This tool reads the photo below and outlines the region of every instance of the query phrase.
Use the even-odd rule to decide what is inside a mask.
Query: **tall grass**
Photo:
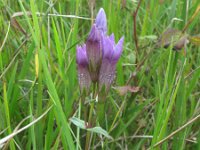
[[[139,2],[128,0],[106,0],[98,1],[92,0],[44,1],[0,0],[0,119],[0,140],[19,129],[18,125],[25,117],[32,116],[20,126],[24,126],[41,116],[50,106],[54,106],[41,120],[17,135],[4,144],[4,148],[13,150],[18,149],[85,149],[86,132],[91,132],[91,140],[90,145],[92,149],[192,149],[200,149],[200,130],[199,126],[200,122],[197,118],[180,131],[163,141],[167,136],[176,131],[186,123],[200,114],[200,51],[199,47],[188,43],[185,55],[183,49],[179,51],[173,51],[171,46],[166,49],[162,48],[155,48],[156,39],[169,27],[182,30],[196,10],[200,4],[199,0],[178,0],[164,1],[160,0],[150,1],[142,1],[137,17],[137,34],[139,41],[138,55],[136,55],[135,44],[133,37],[133,13]],[[137,93],[126,92],[122,97],[115,88],[111,88],[102,109],[103,119],[101,123],[94,119],[96,126],[102,126],[99,130],[87,130],[81,122],[84,118],[84,110],[88,107],[81,103],[76,68],[76,45],[84,42],[97,13],[102,6],[105,10],[108,22],[108,34],[114,33],[116,42],[123,34],[125,38],[123,53],[117,65],[116,80],[112,87],[128,85],[141,88]],[[187,32],[190,36],[200,34],[199,14],[188,27]],[[73,116],[79,119],[78,125],[73,125],[70,120]],[[11,17],[18,12],[22,12],[18,17]],[[136,63],[140,63],[144,60],[139,70]],[[95,4],[93,8],[92,1]]]

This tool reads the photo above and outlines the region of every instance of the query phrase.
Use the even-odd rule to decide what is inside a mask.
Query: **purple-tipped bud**
[[[85,44],[82,46],[77,46],[76,60],[78,65],[87,66],[88,64],[88,59],[86,53],[86,45]]]
[[[98,13],[96,19],[95,23],[98,29],[105,34],[107,31],[107,21],[105,12],[103,8],[101,8]]]
[[[106,59],[110,59],[108,60],[113,63],[117,63],[117,62],[119,59],[121,55],[123,48],[124,37],[123,37],[119,40],[117,44],[115,44],[114,35],[113,33],[111,36],[102,36],[102,41],[103,57],[103,62],[105,58]]]
[[[101,37],[101,33],[97,27],[96,24],[94,24],[91,29],[90,33],[87,40],[90,41],[100,41]]]
[[[115,38],[113,32],[109,37],[109,38],[113,45],[115,45]]]
[[[102,41],[103,55],[103,62],[106,58],[107,59],[110,61],[112,58],[112,57],[114,50],[113,51],[114,45],[112,40],[110,40],[110,38],[106,36],[102,36]]]
[[[103,37],[102,44],[103,42],[103,55],[102,62],[100,70],[99,85],[101,91],[104,86],[105,86],[105,90],[108,91],[115,77],[116,65],[116,64],[120,57],[122,52],[123,46],[124,37],[122,37],[116,45],[114,41],[114,35],[109,36],[111,37]]]
[[[104,8],[101,8],[98,13],[96,19],[95,24],[93,25],[87,40],[86,43],[86,51],[89,63],[89,71],[90,73],[91,79],[95,84],[98,80],[99,76],[99,72],[101,64],[102,58],[102,36],[106,34],[107,30],[107,24],[106,15],[103,9]]]
[[[78,71],[78,79],[81,92],[82,92],[86,91],[84,92],[88,93],[90,88],[91,82],[91,80],[88,68],[88,61],[86,53],[86,46],[85,44],[81,47],[82,46],[77,46],[76,59]]]
[[[122,37],[118,42],[116,46],[115,44],[114,52],[112,57],[112,61],[116,62],[116,64],[119,59],[122,53],[124,40],[124,37]]]
[[[94,24],[91,30],[88,38],[86,42],[86,51],[89,63],[89,69],[92,81],[95,82],[99,81],[98,80],[99,69],[101,64],[102,54],[101,38],[101,34],[99,30],[98,29],[95,24]]]

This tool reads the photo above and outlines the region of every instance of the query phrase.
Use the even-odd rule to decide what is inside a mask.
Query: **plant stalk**
[[[96,91],[96,84],[93,84],[93,88],[92,101],[91,103],[89,115],[88,122],[87,127],[88,125],[87,129],[89,126],[89,128],[93,126],[92,121],[93,123],[92,118],[94,108],[94,104],[93,100],[95,99]],[[90,148],[90,143],[91,139],[90,141],[91,136],[91,132],[89,131],[87,131],[86,138],[85,150],[89,150]]]

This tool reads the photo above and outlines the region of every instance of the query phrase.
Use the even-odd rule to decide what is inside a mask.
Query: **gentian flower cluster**
[[[107,22],[106,15],[103,9],[104,8],[101,8],[98,13],[95,22],[92,27],[88,37],[86,41],[86,43],[81,46],[77,46],[76,63],[77,61],[78,76],[79,84],[81,92],[86,92],[87,94],[90,90],[90,87],[92,83],[97,84],[100,92],[103,88],[107,92],[108,91],[115,77],[116,65],[121,55],[123,46],[124,38],[123,36],[116,45],[116,42],[115,44],[114,34],[113,34],[109,36],[105,33],[107,33]]]

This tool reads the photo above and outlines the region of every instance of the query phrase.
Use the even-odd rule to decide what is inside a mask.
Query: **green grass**
[[[200,114],[200,49],[198,45],[187,44],[186,56],[183,49],[179,51],[173,51],[171,46],[166,49],[162,48],[155,48],[154,44],[159,36],[169,27],[182,30],[194,13],[200,4],[199,0],[171,0],[167,1],[157,0],[143,0],[139,9],[137,17],[137,34],[139,41],[138,55],[136,55],[135,44],[133,37],[133,13],[137,6],[137,1],[126,0],[126,4],[121,0],[104,0],[95,2],[95,8],[91,10],[93,6],[85,0],[51,1],[44,1],[0,0],[0,119],[0,140],[15,131],[19,123],[30,114],[31,117],[22,124],[20,128],[28,124],[40,116],[51,106],[54,106],[41,120],[5,143],[5,149],[32,149],[36,150],[45,149],[85,149],[86,132],[91,133],[92,140],[90,144],[92,149],[165,149],[173,149],[177,150],[188,149],[200,149],[200,120],[196,119],[180,131],[155,147],[156,144],[188,122]],[[108,34],[114,33],[117,42],[121,36],[125,37],[123,53],[117,65],[116,79],[113,87],[126,85],[132,74],[136,74],[128,84],[132,86],[139,86],[140,90],[136,93],[127,92],[123,97],[112,87],[104,104],[99,107],[95,105],[94,110],[98,109],[101,119],[93,114],[95,126],[101,126],[101,129],[92,129],[87,131],[80,120],[84,120],[84,113],[89,107],[80,102],[81,97],[79,89],[76,62],[76,45],[84,43],[90,30],[94,18],[101,7],[105,10],[108,22]],[[199,13],[186,30],[189,35],[200,35]],[[75,125],[70,120],[74,116],[80,121]],[[139,63],[145,60],[140,69],[137,69],[136,58]],[[22,12],[22,16],[10,17],[17,12]],[[175,18],[181,19],[183,21],[171,21]],[[12,23],[15,18],[19,25]],[[21,27],[27,34],[20,31]],[[105,137],[108,133],[112,138]],[[32,16],[27,13],[27,10],[31,12]],[[84,100],[90,100],[91,96]],[[75,17],[65,16],[74,15]]]

